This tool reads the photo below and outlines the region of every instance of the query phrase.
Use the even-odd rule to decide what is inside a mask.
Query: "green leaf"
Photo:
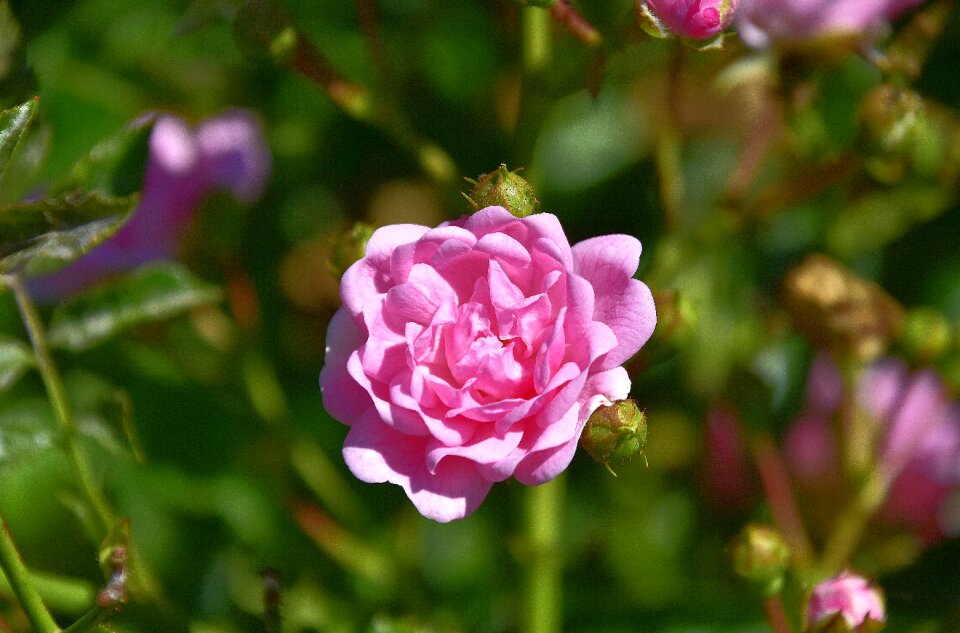
[[[0,112],[0,175],[4,171],[15,149],[25,134],[36,112],[39,100],[36,96],[19,106]]]
[[[34,355],[30,347],[17,340],[0,337],[0,392],[12,386],[24,372],[35,365]]]
[[[0,414],[0,468],[5,468],[13,464],[34,458],[37,454],[57,448],[57,429],[49,403],[44,398],[32,397],[27,399],[6,403]]]
[[[838,211],[827,229],[826,239],[831,251],[844,257],[851,257],[878,250],[906,234],[914,225],[931,220],[944,212],[954,200],[953,193],[939,186],[919,185],[909,185],[894,189],[885,189],[862,196]]]
[[[73,191],[98,191],[111,196],[128,196],[141,190],[149,149],[149,139],[156,119],[152,117],[148,119],[140,119],[126,126],[111,136],[96,144],[87,154],[74,164],[69,174],[51,188],[51,194],[56,196]]]
[[[198,306],[220,301],[221,292],[218,287],[198,279],[182,266],[166,263],[142,267],[130,275],[98,287],[73,299],[59,308],[53,315],[48,334],[50,344],[78,351],[87,349],[129,327],[142,323],[169,318]]]
[[[0,208],[0,273],[22,272],[29,276],[53,272],[97,246],[116,232],[136,205],[138,197],[111,198],[97,194],[75,194],[56,199],[47,199]]]

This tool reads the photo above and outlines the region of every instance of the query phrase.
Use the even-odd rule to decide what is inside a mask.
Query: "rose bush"
[[[872,38],[879,34],[886,24],[907,9],[921,4],[922,0],[742,0],[737,16],[737,29],[745,43],[752,47],[761,48],[772,44],[797,42],[830,37],[853,37],[859,40]]]
[[[557,217],[542,213],[519,219],[495,205],[433,229],[417,225],[393,225],[376,230],[367,245],[365,257],[346,270],[341,282],[342,306],[332,318],[327,334],[326,361],[319,378],[325,405],[331,416],[351,427],[342,451],[349,469],[362,481],[399,484],[423,516],[444,522],[470,515],[479,505],[494,483],[512,477],[527,485],[541,484],[557,476],[570,462],[586,420],[598,406],[627,397],[631,382],[621,364],[635,354],[651,335],[657,319],[648,287],[634,278],[641,251],[639,240],[622,234],[598,237],[570,246]]]

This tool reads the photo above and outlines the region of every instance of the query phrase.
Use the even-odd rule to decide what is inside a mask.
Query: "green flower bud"
[[[901,342],[911,356],[923,364],[939,359],[949,348],[952,341],[952,335],[950,322],[943,313],[933,308],[921,307],[912,309],[907,312],[904,330],[902,335]]]
[[[356,222],[353,226],[346,230],[334,244],[328,263],[329,269],[339,277],[355,262],[364,257],[366,244],[375,230],[372,225],[362,222]]]
[[[734,539],[730,546],[730,555],[733,568],[738,575],[760,590],[763,595],[769,596],[780,592],[783,586],[786,571],[789,564],[789,549],[777,531],[767,526],[748,523]]]
[[[532,186],[515,172],[508,171],[506,165],[502,164],[496,171],[481,175],[475,180],[465,179],[473,185],[469,194],[463,194],[471,205],[474,211],[491,206],[502,206],[518,218],[526,217],[538,211],[539,204]]]
[[[610,465],[611,461],[620,464],[629,460],[637,454],[641,454],[647,438],[647,423],[646,416],[632,399],[618,401],[611,405],[599,407],[588,420],[580,440],[581,447],[597,461],[605,466],[612,474],[616,475]]]

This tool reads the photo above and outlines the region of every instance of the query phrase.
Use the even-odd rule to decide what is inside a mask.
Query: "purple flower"
[[[178,117],[163,114],[156,120],[149,142],[149,153],[139,206],[116,234],[90,252],[55,273],[31,280],[31,290],[38,299],[49,300],[68,296],[114,275],[131,270],[144,263],[174,257],[181,239],[201,201],[213,190],[227,189],[242,202],[251,203],[261,194],[269,174],[270,158],[259,120],[251,112],[235,110],[204,121],[194,130]]]
[[[741,0],[736,27],[745,43],[753,48],[761,48],[778,43],[795,43],[824,38],[839,37],[852,37],[858,40],[871,39],[877,36],[890,21],[905,10],[921,4],[922,0]]]
[[[737,0],[645,0],[643,4],[647,14],[656,21],[660,29],[681,37],[696,39],[710,39],[720,34],[730,23],[737,8]]]
[[[585,423],[596,408],[627,398],[631,379],[620,365],[636,353],[651,335],[657,319],[648,287],[634,278],[642,247],[635,238],[621,234],[598,237],[570,246],[557,217],[543,212],[518,219],[501,207],[493,206],[433,229],[417,225],[392,225],[377,230],[367,243],[365,257],[346,270],[341,282],[342,307],[334,316],[327,332],[326,363],[319,377],[325,405],[331,416],[351,427],[342,452],[349,469],[362,481],[400,485],[423,516],[443,522],[466,517],[480,505],[493,483],[513,477],[527,485],[541,484],[557,476],[570,463]]]
[[[868,583],[864,578],[850,572],[844,572],[835,577],[820,583],[814,588],[808,601],[807,618],[808,630],[813,631],[824,630],[833,623],[842,620],[847,628],[829,628],[829,630],[843,630],[856,631],[868,620],[879,622],[885,622],[885,611],[882,597],[879,591]]]

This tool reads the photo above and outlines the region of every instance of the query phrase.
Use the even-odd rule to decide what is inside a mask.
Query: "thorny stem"
[[[810,568],[814,559],[813,550],[803,525],[785,468],[773,442],[768,436],[761,434],[753,439],[753,452],[764,492],[778,530],[780,531],[791,550],[791,559],[796,569],[802,572]]]
[[[40,596],[30,579],[29,573],[14,544],[6,522],[0,519],[0,566],[30,623],[34,630],[38,633],[58,633],[60,629],[44,605]]]
[[[77,429],[59,373],[50,353],[43,325],[22,279],[18,274],[0,276],[0,280],[12,290],[33,347],[40,373],[55,414],[65,450],[81,491],[93,509],[100,523],[103,537],[111,530],[115,522],[112,512],[102,492],[95,482],[88,462],[79,442]]]
[[[438,184],[449,185],[458,179],[458,171],[454,162],[447,152],[435,143],[420,136],[397,110],[387,105],[376,103],[365,86],[348,81],[340,75],[316,47],[303,34],[298,34],[290,64],[292,68],[324,90],[335,104],[353,118],[379,127],[416,157],[422,170]]]
[[[545,484],[529,487],[525,491],[527,546],[527,582],[525,592],[525,616],[522,633],[559,633],[562,629],[562,558],[559,539],[565,483],[562,476]]]

